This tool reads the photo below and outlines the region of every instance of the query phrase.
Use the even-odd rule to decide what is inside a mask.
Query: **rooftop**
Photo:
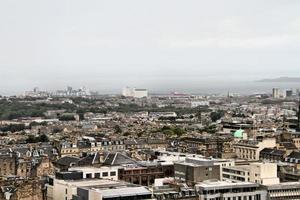
[[[224,189],[228,188],[241,188],[254,187],[258,187],[258,184],[254,183],[246,182],[242,182],[236,183],[224,181],[217,181],[212,180],[208,181],[205,181],[200,183],[196,185],[196,188],[211,189],[216,189],[220,188]]]

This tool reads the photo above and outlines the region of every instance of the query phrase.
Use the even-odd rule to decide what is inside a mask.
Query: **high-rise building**
[[[293,90],[291,89],[286,89],[285,92],[285,97],[289,97],[293,96]]]
[[[272,96],[275,100],[276,99],[280,98],[280,89],[278,88],[273,88],[272,91]]]

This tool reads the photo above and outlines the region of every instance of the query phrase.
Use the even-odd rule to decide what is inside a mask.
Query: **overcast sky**
[[[93,89],[103,91],[118,90],[125,86],[145,87],[159,90],[161,88],[176,89],[176,85],[191,87],[203,82],[252,80],[263,78],[282,76],[300,76],[300,0],[294,0],[152,0],[68,0],[2,0],[0,4],[0,92],[6,93],[10,91],[18,92],[37,86],[48,89],[64,88],[67,84],[76,87],[84,85]]]

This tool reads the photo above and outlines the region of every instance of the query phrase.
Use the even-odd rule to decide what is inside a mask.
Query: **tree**
[[[121,132],[122,134],[122,130],[120,126],[118,125],[117,124],[114,128],[116,133],[120,134]]]
[[[212,121],[215,122],[220,119],[224,116],[225,112],[221,110],[217,110],[219,111],[211,112],[210,116]]]
[[[43,134],[39,136],[38,139],[39,142],[49,142],[49,140],[48,136],[47,136],[44,134]]]

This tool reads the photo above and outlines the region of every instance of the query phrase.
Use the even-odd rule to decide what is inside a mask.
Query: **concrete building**
[[[267,200],[267,191],[259,188],[259,185],[255,183],[251,183],[247,182],[236,183],[221,181],[206,181],[201,183],[200,183],[195,186],[197,191],[199,195],[199,199],[204,200],[218,200],[216,199],[222,200],[220,199],[229,200]]]
[[[272,91],[272,97],[275,99],[279,99],[281,95],[280,93],[281,93],[279,88],[273,88]]]
[[[77,194],[73,196],[73,200],[123,200],[136,199],[140,200],[147,199],[151,199],[152,195],[151,191],[149,191],[146,187],[134,185],[122,182],[111,182],[105,181],[101,184],[97,183],[99,184],[92,186],[82,186],[77,188]]]
[[[50,177],[47,185],[46,186],[46,194],[48,200],[68,200],[72,199],[77,200],[102,200],[139,199],[151,199],[151,192],[143,186],[138,186],[123,182],[112,180],[107,179],[89,178],[83,178],[84,173],[80,171],[73,171],[71,172],[63,172],[57,173],[55,177]]]
[[[271,200],[277,200],[292,199],[297,200],[295,199],[300,199],[300,182],[285,182],[287,183],[283,183],[265,186],[266,191],[267,189],[268,195],[268,199]]]
[[[277,164],[273,163],[250,163],[250,165],[245,165],[229,167],[223,167],[222,174],[222,180],[226,181],[239,182],[250,182],[267,185],[275,184],[279,184],[279,179],[277,176]]]
[[[205,160],[201,161],[198,160],[198,161],[190,159],[187,159],[183,162],[175,162],[174,167],[174,172],[176,181],[177,180],[186,182],[189,185],[193,185],[197,183],[197,182],[201,182],[206,180],[215,179],[220,180],[220,165],[214,165],[214,162]]]
[[[241,159],[254,160],[259,160],[260,155],[260,151],[261,151],[265,148],[272,148],[276,147],[276,139],[274,138],[265,138],[261,141],[253,140],[254,141],[246,140],[242,140],[234,144],[233,147],[236,154],[237,158]]]
[[[69,171],[73,171],[82,172],[83,176],[83,179],[90,178],[99,178],[113,180],[118,180],[118,173],[119,167],[112,167],[102,166],[98,168],[92,167],[74,167],[69,169]]]

